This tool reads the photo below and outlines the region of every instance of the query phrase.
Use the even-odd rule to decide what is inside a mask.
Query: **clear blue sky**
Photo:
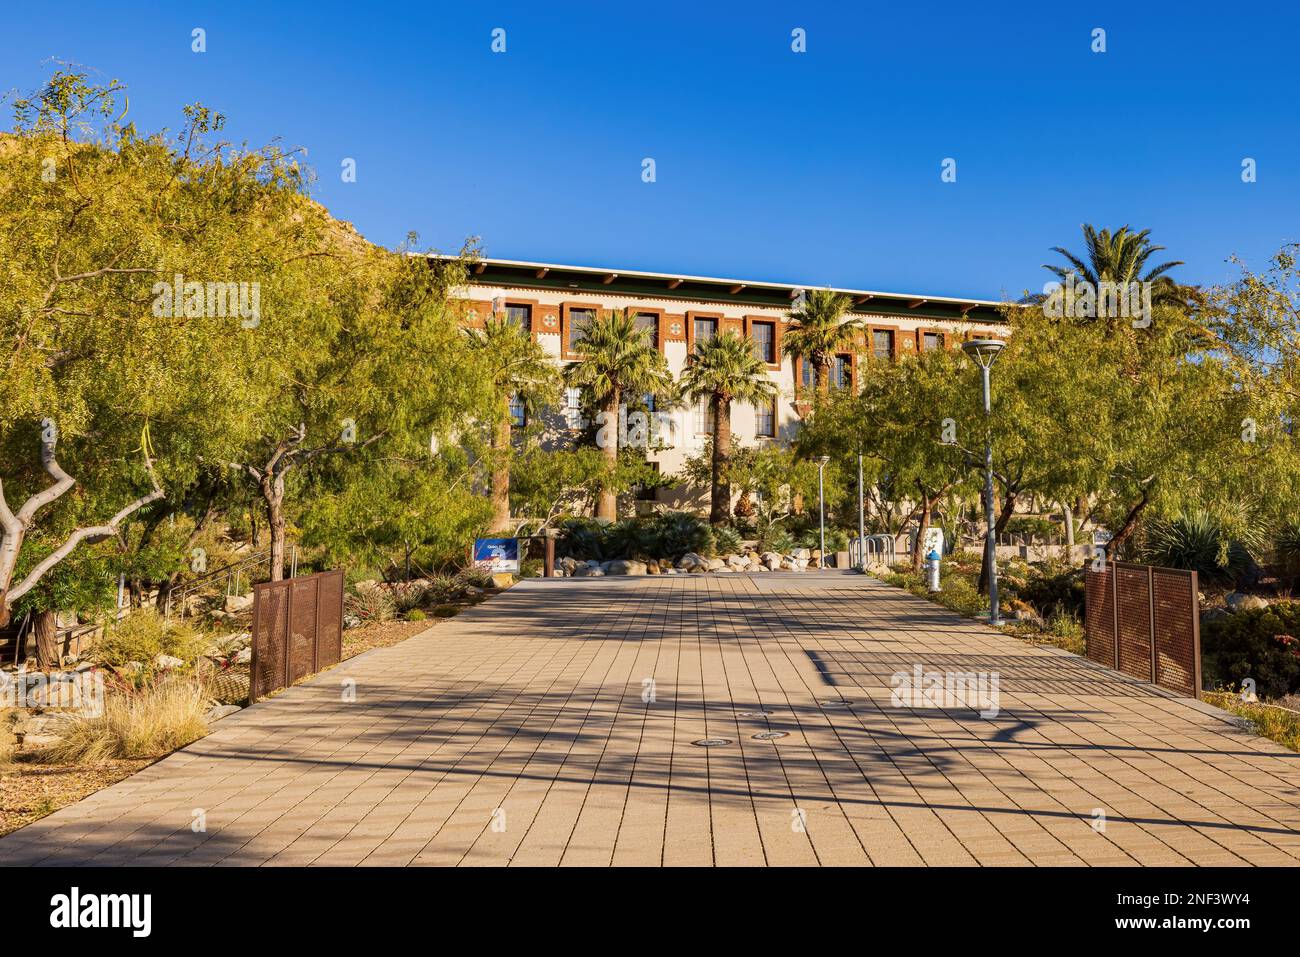
[[[177,125],[182,105],[199,100],[227,114],[233,138],[303,145],[318,176],[313,195],[373,241],[392,246],[414,229],[425,243],[448,251],[473,234],[497,257],[992,298],[1041,288],[1053,244],[1080,249],[1079,223],[1148,225],[1190,282],[1215,282],[1232,274],[1224,259],[1233,252],[1260,266],[1282,242],[1300,239],[1300,138],[1295,81],[1299,4],[1147,3],[745,3],[718,10],[706,3],[364,3],[358,2],[92,3],[8,4],[0,37],[1,87],[30,91],[49,73],[48,58],[74,61],[130,85],[131,116],[144,129]],[[1242,158],[1257,159],[1258,183],[1241,183]],[[357,159],[357,183],[340,182],[342,158]],[[807,53],[791,52],[791,29],[807,30]],[[207,30],[207,53],[190,52],[194,27]],[[1107,53],[1090,52],[1094,27],[1106,29]],[[940,163],[957,160],[957,183],[941,183]],[[491,52],[491,30],[506,29],[506,53]],[[657,161],[657,183],[640,180],[644,157]]]

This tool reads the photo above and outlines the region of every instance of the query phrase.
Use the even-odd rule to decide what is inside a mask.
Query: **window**
[[[845,354],[839,354],[835,358],[831,373],[831,387],[838,389],[846,389],[852,386],[852,356]]]
[[[695,344],[701,344],[710,340],[717,334],[717,320],[709,318],[695,318],[693,322],[693,339]]]
[[[637,329],[642,330],[648,334],[650,345],[657,349],[659,344],[658,325],[658,316],[651,313],[638,313],[635,319],[635,324]]]
[[[801,373],[801,383],[803,388],[808,389],[812,389],[814,382],[814,365],[811,359],[805,357],[800,359]]]
[[[594,310],[584,308],[580,309],[569,309],[568,314],[568,351],[577,352],[581,351],[580,345],[583,340],[588,325],[594,318]]]
[[[522,398],[516,394],[511,396],[509,406],[509,411],[512,427],[523,428],[526,424],[526,414],[524,404]]]
[[[711,399],[705,398],[698,401],[694,410],[694,430],[696,434],[712,434],[714,430],[714,417]]]
[[[773,399],[768,404],[756,406],[755,410],[756,418],[756,425],[755,432],[757,437],[775,437],[776,403]]]
[[[925,332],[922,336],[922,347],[923,351],[929,351],[943,348],[943,333]]]
[[[564,414],[567,428],[573,430],[581,430],[587,428],[587,421],[583,415],[582,404],[582,390],[576,386],[565,389],[565,399]]]
[[[751,336],[756,355],[764,362],[770,365],[776,363],[775,346],[775,331],[774,324],[770,322],[760,322],[756,321],[751,323]]]
[[[657,491],[658,487],[656,483],[652,482],[651,483],[639,484],[636,489],[636,498],[641,501],[655,501],[657,498]],[[657,477],[660,471],[660,465],[656,462],[647,462],[646,464]]]
[[[883,330],[877,329],[872,332],[873,353],[876,358],[883,359],[891,359],[894,354],[894,332],[890,330]]]
[[[525,331],[531,331],[531,307],[527,305],[523,305],[507,304],[505,310],[506,317],[508,321],[512,321],[520,325]]]

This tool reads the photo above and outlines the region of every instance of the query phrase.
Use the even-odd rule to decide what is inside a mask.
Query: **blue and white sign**
[[[475,539],[473,554],[473,562],[475,566],[483,568],[492,573],[503,572],[517,573],[520,569],[519,552],[519,540],[512,538]]]

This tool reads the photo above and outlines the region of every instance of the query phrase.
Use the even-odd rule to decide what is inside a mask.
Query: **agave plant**
[[[1247,578],[1255,564],[1252,554],[1253,536],[1248,532],[1244,538],[1229,537],[1219,519],[1204,510],[1195,510],[1173,519],[1152,522],[1141,554],[1145,561],[1155,565],[1196,571],[1202,579],[1223,584],[1236,584]]]

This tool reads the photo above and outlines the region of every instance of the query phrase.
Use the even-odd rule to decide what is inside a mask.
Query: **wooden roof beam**
[[[618,273],[610,273],[605,275],[602,279],[602,284],[608,285],[618,278]]]

